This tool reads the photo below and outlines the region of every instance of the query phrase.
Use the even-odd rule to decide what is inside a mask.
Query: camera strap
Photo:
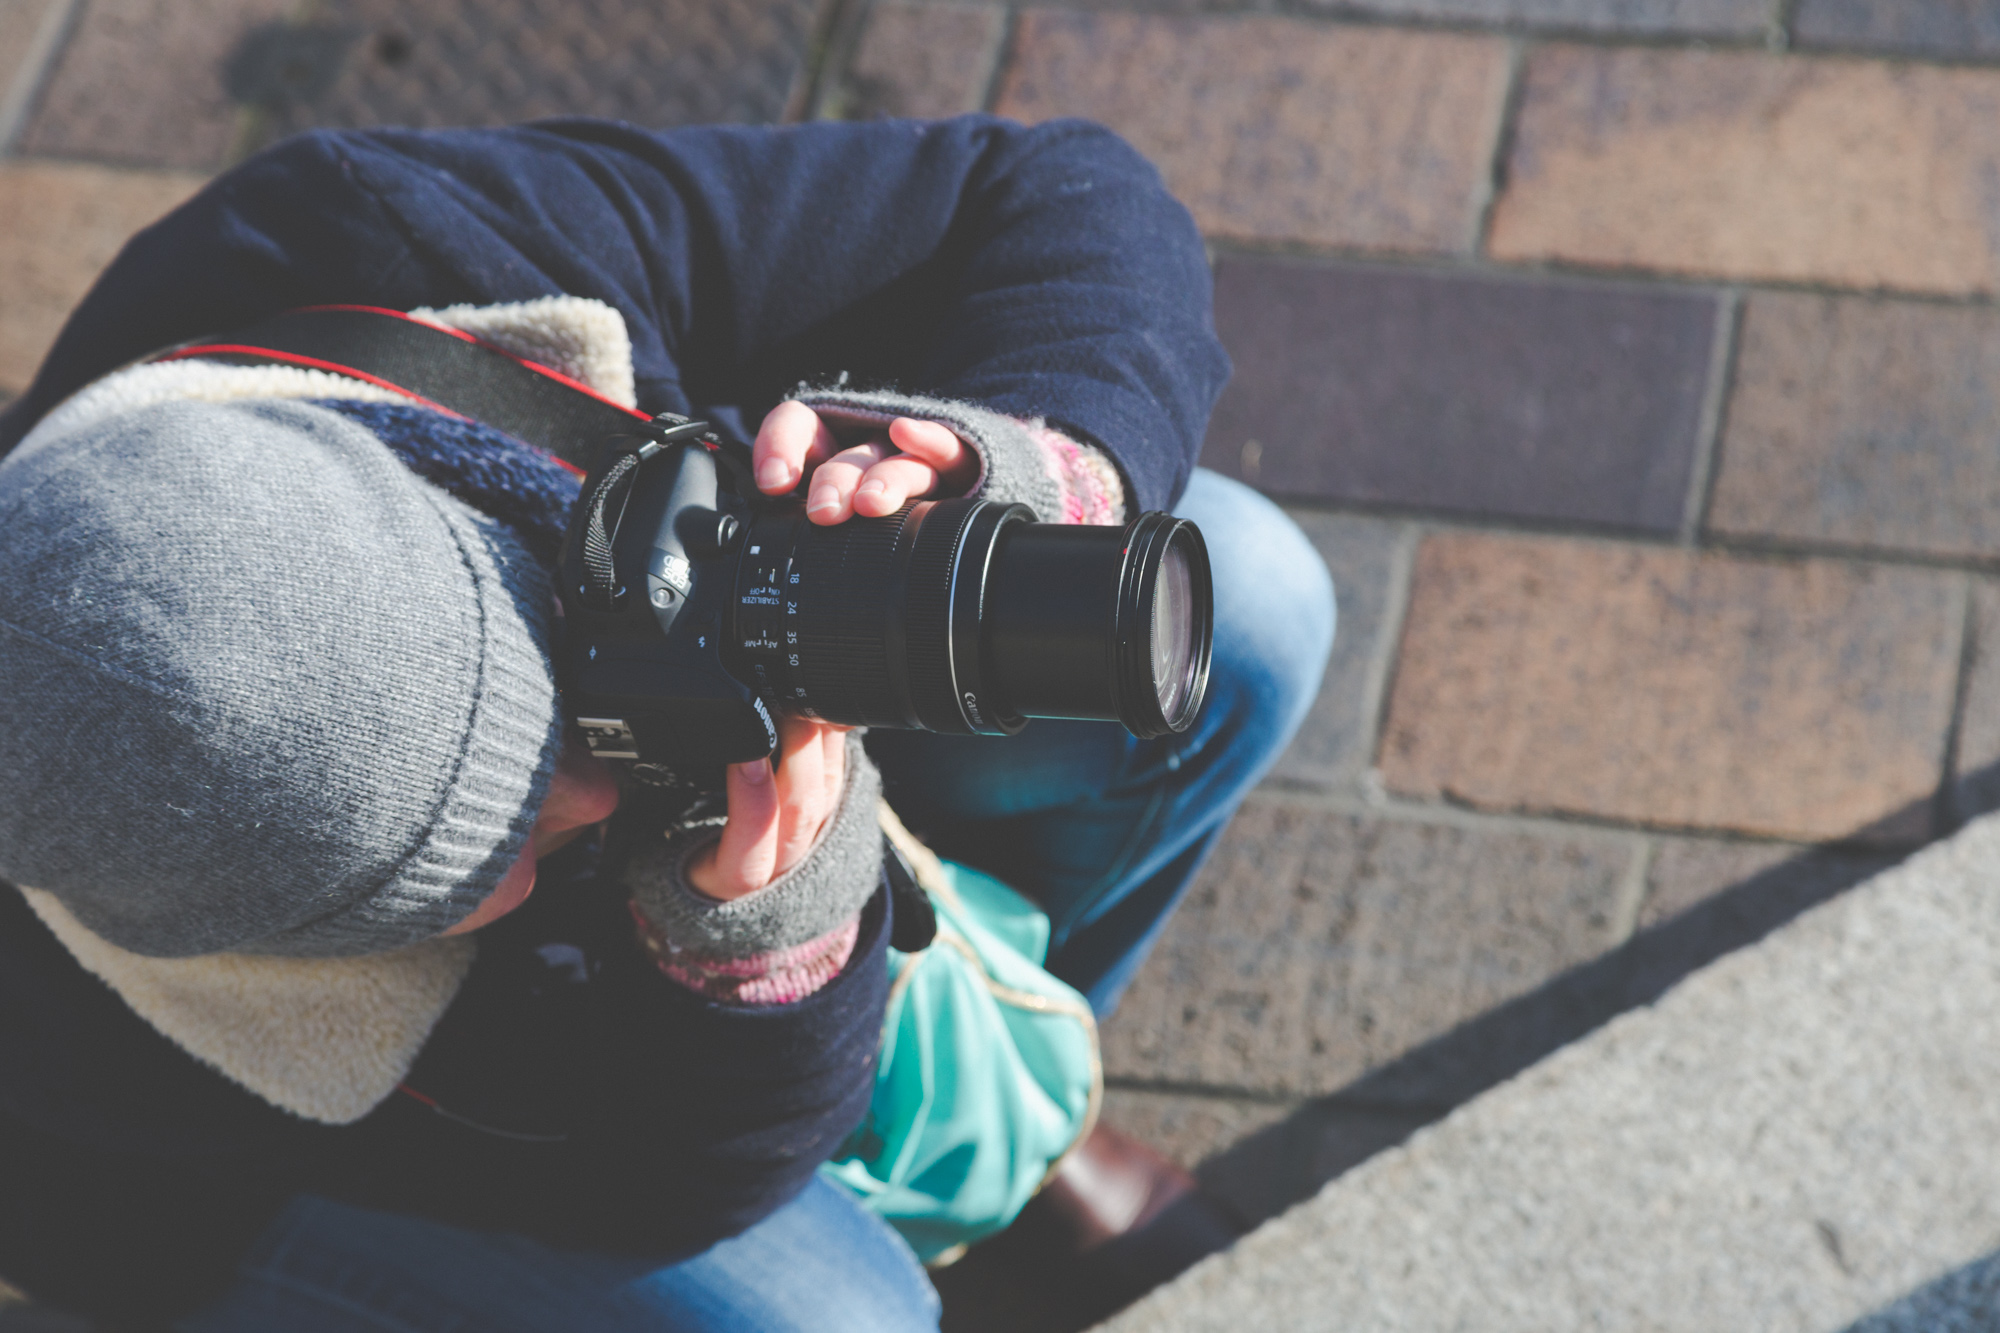
[[[287,311],[225,333],[205,337],[146,358],[152,363],[195,358],[234,364],[280,363],[328,371],[399,392],[430,407],[491,426],[543,450],[580,473],[589,469],[593,444],[610,435],[641,433],[652,420],[647,414],[616,403],[566,375],[457,330],[440,327],[393,310],[357,305],[326,305]]]

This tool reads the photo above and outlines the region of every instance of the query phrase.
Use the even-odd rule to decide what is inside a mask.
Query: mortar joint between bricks
[[[1933,802],[1933,831],[1938,838],[1949,837],[1961,827],[1969,813],[1961,808],[1958,779],[1964,727],[1973,679],[1982,655],[1984,634],[1990,627],[1979,624],[1978,599],[1974,596],[1971,576],[1962,580],[1961,594],[1963,598],[1958,665],[1951,712],[1942,749],[1940,781]]]
[[[847,69],[873,6],[871,0],[830,0],[808,39],[806,58],[801,64],[798,84],[788,103],[784,117],[787,122],[839,118],[844,112]]]
[[[1658,846],[1656,838],[1638,835],[1634,840],[1631,857],[1617,890],[1610,927],[1613,946],[1622,945],[1633,937],[1650,891],[1649,881]]]
[[[1509,40],[1506,69],[1494,117],[1494,138],[1487,170],[1475,198],[1468,254],[1477,257],[1487,253],[1494,215],[1507,183],[1507,165],[1511,154],[1524,92],[1527,39],[1516,37]]]
[[[1204,240],[1212,263],[1217,259],[1279,260],[1311,267],[1383,270],[1449,277],[1468,277],[1533,284],[1558,283],[1591,290],[1640,292],[1661,290],[1708,297],[1723,289],[1739,292],[1745,300],[1762,293],[1810,295],[1842,300],[1934,306],[1957,309],[1991,309],[2000,306],[2000,292],[1981,290],[1946,292],[1895,288],[1844,286],[1822,281],[1644,269],[1627,266],[1590,264],[1559,259],[1501,260],[1477,253],[1451,251],[1394,252],[1307,241],[1254,237],[1208,236]]]
[[[1718,303],[1700,412],[1681,527],[1682,543],[1693,546],[1699,543],[1713,503],[1730,397],[1734,387],[1736,362],[1741,339],[1745,302],[1741,287],[1723,288]]]
[[[981,110],[991,113],[995,112],[1006,76],[1018,52],[1024,18],[1022,5],[1010,4],[1005,7],[1001,32],[978,104]],[[1214,266],[1214,251],[1205,245],[1208,252],[1211,272]]]
[[[1366,730],[1357,749],[1368,758],[1363,783],[1374,783],[1379,791],[1379,749],[1385,729],[1411,592],[1417,551],[1425,533],[1424,524],[1406,523],[1396,537],[1396,545],[1391,555],[1384,594],[1382,618],[1363,680],[1363,694],[1360,713]]]
[[[1799,0],[1773,0],[1773,7],[1767,34],[1766,44],[1772,52],[1785,53],[1793,49],[1796,20]]]
[[[14,156],[14,148],[79,18],[83,0],[53,0],[27,43],[10,86],[0,87],[0,160]]]

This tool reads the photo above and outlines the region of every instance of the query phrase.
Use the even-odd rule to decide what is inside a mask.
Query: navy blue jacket
[[[1141,157],[1103,129],[1071,121],[1033,128],[971,116],[950,122],[647,131],[597,121],[559,121],[499,132],[327,132],[291,139],[224,176],[130,243],[73,315],[27,394],[0,417],[0,454],[68,393],[144,353],[297,305],[345,302],[404,308],[582,294],[619,308],[632,335],[640,406],[704,416],[741,438],[799,381],[899,387],[1039,417],[1112,453],[1139,508],[1167,508],[1183,489],[1228,365],[1211,331],[1208,270],[1194,226]],[[297,1121],[193,1062],[75,965],[14,894],[0,891],[0,1275],[54,1302],[130,1320],[184,1308],[216,1291],[249,1240],[290,1194],[306,1190],[573,1245],[673,1258],[739,1231],[795,1195],[865,1109],[884,995],[887,900],[878,893],[847,971],[807,1001],[759,1010],[714,1004],[675,987],[638,957],[617,895],[579,860],[544,868],[544,890],[521,912],[483,933],[479,964],[411,1074],[410,1086],[457,1117],[400,1094],[358,1125],[335,1129]]]

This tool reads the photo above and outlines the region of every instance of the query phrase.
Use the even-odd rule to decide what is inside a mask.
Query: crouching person
[[[1107,1014],[1239,799],[1281,750],[1314,692],[1333,626],[1324,568],[1277,509],[1192,464],[1223,376],[1199,236],[1144,162],[1101,129],[968,118],[947,123],[651,132],[581,120],[507,131],[306,135],[247,162],[132,242],[72,318],[27,395],[0,418],[0,1128],[0,1279],[119,1326],[210,1333],[376,1329],[895,1330],[936,1328],[937,1297],[902,1239],[817,1173],[867,1112],[886,1005],[891,910],[876,810],[883,793],[946,851],[1015,883],[1050,916],[1049,968]],[[788,718],[774,758],[730,770],[726,827],[597,873],[619,786],[567,727],[551,657],[560,626],[551,574],[577,481],[545,453],[377,380],[307,366],[158,353],[290,308],[337,303],[381,307],[465,331],[643,412],[698,415],[747,444],[757,485],[772,496],[802,487],[813,523],[887,514],[915,496],[969,494],[1030,505],[1046,522],[1102,522],[1169,507],[1201,523],[1215,561],[1218,641],[1209,704],[1187,733],[1140,742],[1109,724],[1040,723],[1009,739],[856,733]],[[1113,1233],[1160,1213],[1185,1179],[1115,1187]],[[1106,1233],[1084,1189],[1048,1192],[1082,1238]]]

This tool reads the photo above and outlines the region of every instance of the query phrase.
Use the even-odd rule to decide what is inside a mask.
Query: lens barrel
[[[1212,638],[1212,586],[1205,547],[1194,524],[1150,512],[1121,527],[1040,524],[1025,506],[961,499],[914,502],[893,515],[819,527],[795,509],[763,513],[752,522],[741,549],[724,664],[776,708],[834,722],[958,734],[1013,734],[1032,716],[1116,720],[1142,738],[1187,730],[1205,693]]]

